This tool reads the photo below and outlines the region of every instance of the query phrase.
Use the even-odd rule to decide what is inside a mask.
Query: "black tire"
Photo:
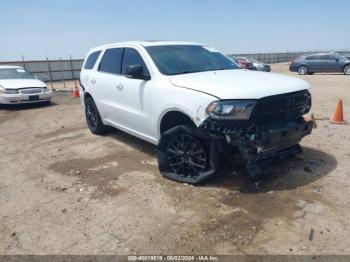
[[[188,126],[177,126],[163,133],[157,147],[157,153],[159,169],[162,175],[172,180],[184,183],[197,184],[208,179],[216,173],[218,164],[216,144],[214,140],[209,138],[198,129]]]
[[[87,97],[85,100],[85,113],[87,124],[89,128],[92,133],[97,135],[104,134],[107,130],[107,128],[103,123],[95,103],[92,97]]]
[[[307,75],[309,72],[309,70],[307,66],[305,65],[301,65],[300,67],[299,65],[298,71],[299,75]]]
[[[350,64],[346,64],[348,65],[345,65],[343,69],[343,73],[346,75],[350,75]]]
[[[308,72],[308,75],[313,75],[315,73],[313,72]]]

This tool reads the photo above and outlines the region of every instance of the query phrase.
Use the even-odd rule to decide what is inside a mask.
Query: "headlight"
[[[210,117],[217,119],[221,119],[244,120],[248,120],[256,104],[256,100],[225,100],[221,101],[217,101],[213,102],[208,106],[206,111]]]
[[[42,92],[48,92],[48,91],[47,87],[43,87],[42,90]]]
[[[18,90],[14,89],[6,89],[5,93],[8,94],[17,94],[20,92]]]
[[[5,87],[4,89],[1,85],[0,87],[0,95],[5,94],[5,90],[6,92]]]

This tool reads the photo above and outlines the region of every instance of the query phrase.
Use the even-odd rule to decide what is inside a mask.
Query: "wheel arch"
[[[85,91],[84,94],[84,103],[85,101],[88,97],[89,97],[93,98],[91,94],[89,92]]]
[[[342,68],[342,71],[344,71],[345,67],[350,65],[350,62],[349,62],[345,64],[344,64]]]
[[[299,68],[303,66],[309,69],[310,69],[310,66],[304,63],[299,65],[298,65],[297,69],[299,70]]]
[[[159,137],[166,131],[173,127],[180,125],[192,125],[196,127],[197,126],[195,122],[188,112],[185,111],[178,108],[170,108],[162,113],[159,118],[158,125],[158,133]]]

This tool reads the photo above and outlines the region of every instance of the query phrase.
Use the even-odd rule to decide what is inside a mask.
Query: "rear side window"
[[[116,74],[120,74],[121,72],[121,63],[123,51],[123,48],[113,48],[111,49],[107,49],[104,54],[101,60],[99,67],[99,71],[111,73]]]
[[[312,55],[314,56],[310,56],[306,57],[306,60],[321,60],[322,58],[322,56],[318,55]]]
[[[322,60],[336,60],[336,57],[332,55],[324,55],[323,57],[322,55]]]
[[[97,59],[99,56],[101,52],[102,51],[97,51],[92,53],[88,56],[88,57],[85,63],[84,68],[85,69],[91,69],[93,68],[95,64]]]
[[[131,65],[143,65],[144,75],[149,76],[149,72],[146,65],[143,60],[138,51],[132,48],[125,48],[124,51],[122,65],[122,74],[125,75],[127,74],[127,67]]]

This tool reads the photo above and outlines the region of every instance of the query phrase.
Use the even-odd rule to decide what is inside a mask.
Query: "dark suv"
[[[336,53],[325,53],[321,54],[315,54],[304,56],[297,58],[291,62],[289,69],[290,71],[297,72],[302,75],[311,74],[319,72],[342,72],[347,75],[350,75],[350,59],[346,57],[340,55]]]

